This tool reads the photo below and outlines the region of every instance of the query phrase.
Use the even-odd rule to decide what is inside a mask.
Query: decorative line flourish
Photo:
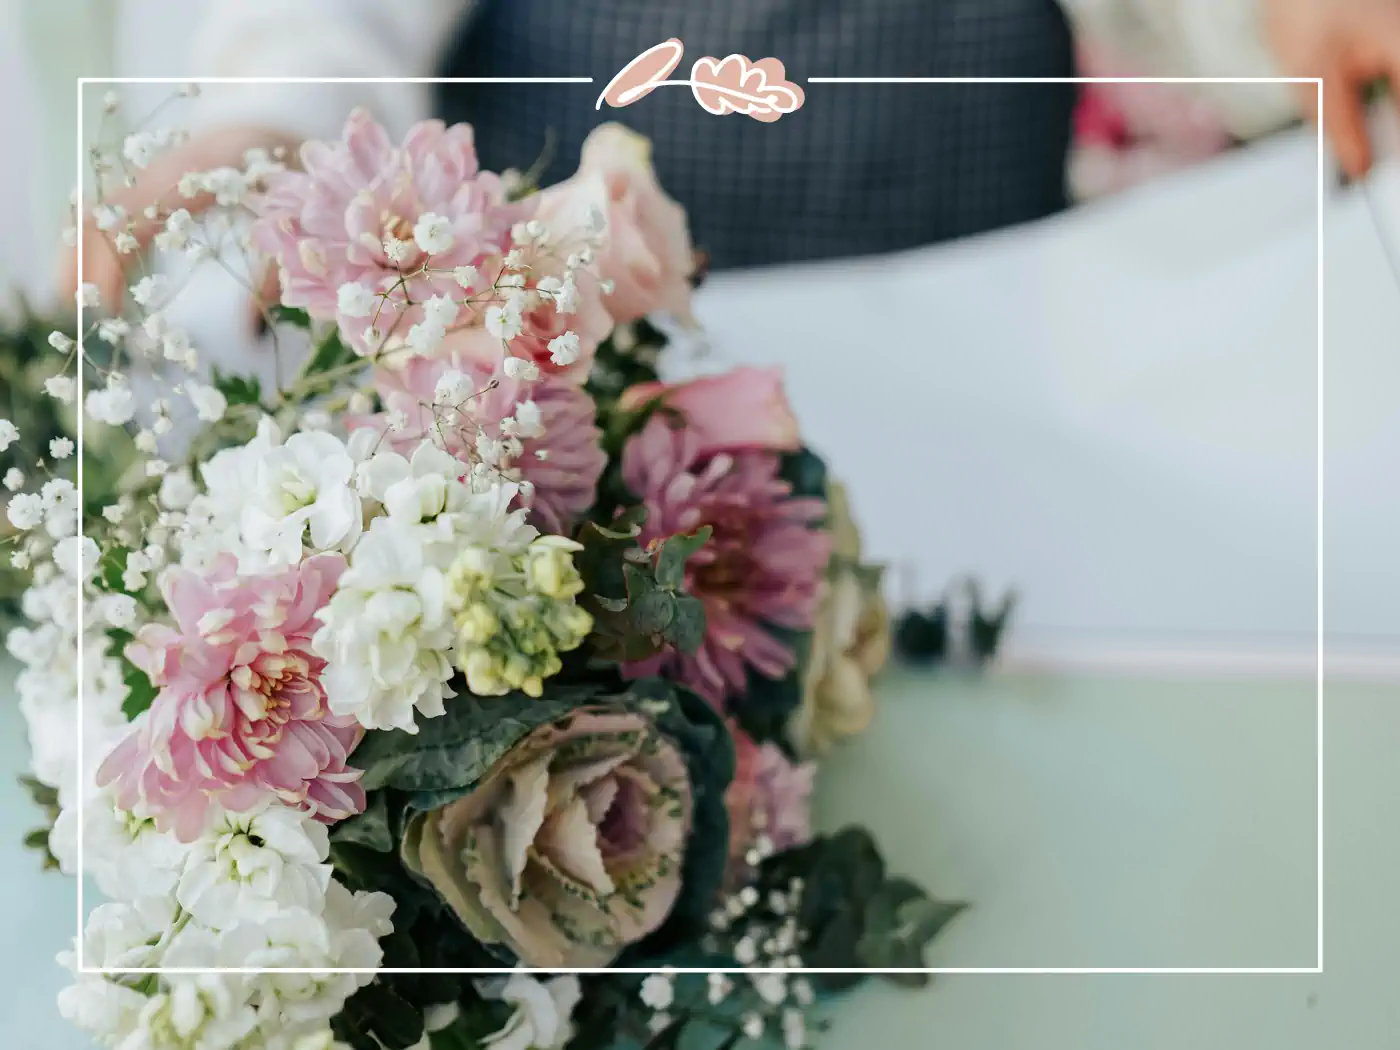
[[[776,58],[766,57],[755,62],[742,55],[732,54],[720,60],[710,56],[699,57],[692,65],[689,80],[669,80],[669,76],[678,66],[684,54],[684,45],[678,38],[671,38],[644,51],[615,75],[598,98],[594,109],[600,109],[605,102],[616,109],[631,105],[661,86],[689,86],[696,101],[708,112],[718,116],[739,113],[764,122],[772,122],[800,108],[806,99],[802,88],[787,80],[783,63]]]

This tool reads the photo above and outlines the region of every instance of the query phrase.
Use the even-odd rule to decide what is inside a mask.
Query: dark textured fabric
[[[482,162],[487,168],[531,168],[549,138],[553,155],[542,182],[554,182],[572,173],[584,135],[600,121],[619,120],[651,138],[661,184],[688,209],[695,243],[709,252],[716,268],[884,252],[967,235],[1046,215],[1065,205],[1064,168],[1075,96],[1074,85],[807,85],[809,76],[1072,76],[1073,50],[1066,20],[1054,0],[480,0],[447,54],[444,76],[589,75],[593,85],[443,85],[438,103],[445,118],[474,123]],[[595,98],[615,73],[643,50],[673,35],[685,42],[686,54],[672,78],[684,79],[694,58],[741,53],[752,59],[776,56],[807,93],[804,108],[769,125],[738,114],[716,117],[702,110],[685,87],[659,89],[626,109],[594,111]]]

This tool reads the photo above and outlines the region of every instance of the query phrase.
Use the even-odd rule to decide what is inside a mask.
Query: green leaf
[[[705,525],[692,534],[679,534],[671,536],[662,542],[657,560],[655,576],[658,584],[665,589],[674,590],[682,586],[684,582],[684,570],[687,560],[707,542],[712,534],[712,527]]]
[[[360,990],[355,997],[366,1021],[366,1026],[390,1050],[406,1050],[420,1040],[423,1034],[423,1020],[420,1011],[382,982],[376,982]]]
[[[383,793],[374,793],[369,796],[366,811],[333,825],[330,835],[333,842],[358,844],[381,853],[391,853],[395,847],[394,837],[390,827],[387,800]]]
[[[274,321],[291,325],[309,331],[311,327],[311,319],[309,314],[306,310],[288,306],[279,303],[273,305],[269,311]]]
[[[891,878],[867,901],[864,911],[864,930],[855,948],[860,965],[875,969],[912,968],[925,966],[923,950],[967,905],[962,902],[941,900],[931,897],[920,887],[907,879]],[[926,984],[927,974],[888,975],[891,980],[917,985]],[[914,980],[899,980],[910,977]]]
[[[317,344],[313,353],[301,371],[302,379],[312,379],[330,371],[361,360],[368,366],[368,360],[359,356],[341,340],[338,330],[332,330]]]
[[[128,691],[121,709],[129,722],[150,707],[159,692],[146,674],[129,661],[126,657],[122,656],[123,679]]]
[[[125,592],[122,580],[130,550],[123,547],[112,547],[103,552],[99,561],[96,576],[97,585],[107,592],[118,593]]]
[[[699,599],[687,594],[674,595],[674,616],[666,632],[666,641],[682,653],[693,654],[699,650],[704,640],[706,628],[706,616],[703,603]]]
[[[809,449],[804,448],[796,452],[784,455],[780,464],[780,476],[792,486],[792,497],[797,498],[817,498],[825,500],[827,496],[827,471],[823,460]]]
[[[223,373],[215,366],[212,372],[212,385],[223,393],[229,405],[259,405],[261,401],[261,393],[260,382],[256,376],[229,374]]]
[[[47,811],[52,810],[56,815],[58,808],[58,793],[57,789],[41,782],[35,777],[28,775],[18,777],[19,782],[24,786],[32,801],[37,805]]]
[[[542,697],[533,699],[517,693],[499,697],[460,696],[447,705],[445,716],[424,722],[416,735],[398,730],[368,734],[355,753],[355,764],[366,771],[361,782],[368,791],[386,787],[412,792],[456,792],[473,784],[517,742],[538,726],[561,717],[573,708],[588,702],[597,690],[588,685],[555,685]]]
[[[660,635],[668,629],[675,617],[675,596],[665,591],[652,591],[643,594],[631,604],[631,620],[638,633],[646,635]]]
[[[767,631],[797,653],[795,668],[781,679],[769,678],[753,669],[749,670],[742,702],[736,704],[733,713],[742,728],[758,743],[771,742],[793,758],[793,752],[788,730],[794,714],[802,704],[805,686],[802,671],[807,665],[811,642],[811,634],[767,625]]]

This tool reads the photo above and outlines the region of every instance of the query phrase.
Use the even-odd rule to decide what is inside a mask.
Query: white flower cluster
[[[331,878],[326,827],[292,809],[275,803],[247,813],[223,815],[222,822],[194,844],[184,845],[145,822],[99,801],[85,812],[86,853],[102,888],[117,899],[93,909],[83,934],[81,962],[84,969],[166,971],[159,973],[80,973],[76,953],[65,953],[59,960],[74,971],[76,981],[59,994],[60,1013],[105,1046],[125,1050],[297,1050],[306,1045],[330,1046],[329,1023],[356,989],[368,983],[383,956],[377,940],[392,931],[393,900],[382,893],[350,892]],[[248,972],[302,970],[315,972]]]
[[[454,695],[447,683],[454,673],[452,655],[457,633],[450,614],[446,572],[463,550],[514,554],[525,550],[538,533],[524,521],[525,511],[509,509],[518,487],[483,475],[462,477],[464,465],[425,439],[408,459],[385,448],[362,459],[355,478],[372,522],[356,546],[335,595],[321,615],[323,626],[313,640],[317,652],[329,662],[324,679],[332,712],[353,715],[367,728],[417,731],[415,712],[429,718],[443,714],[443,700]]]
[[[301,431],[283,439],[280,428],[269,417],[262,418],[255,439],[244,445],[222,450],[199,468],[206,491],[189,499],[181,541],[184,564],[204,567],[219,553],[236,553],[243,570],[253,571],[297,565],[307,553],[351,550],[362,528],[362,503],[353,486],[356,465],[342,440],[324,431]]]
[[[73,436],[48,436],[42,461],[6,465],[0,499],[14,535],[5,540],[10,563],[32,575],[21,605],[28,624],[9,633],[6,647],[23,665],[16,683],[38,781],[56,790],[60,812],[48,844],[64,870],[76,875],[80,812],[84,871],[110,901],[91,912],[78,953],[65,956],[76,978],[60,997],[61,1012],[106,1047],[138,1050],[333,1050],[329,1021],[382,960],[378,939],[392,931],[393,900],[382,894],[352,893],[331,878],[326,827],[277,802],[246,813],[226,813],[200,840],[184,844],[94,786],[95,769],[130,728],[123,706],[131,695],[118,645],[144,622],[162,618],[155,578],[172,559],[199,570],[232,553],[243,571],[280,570],[318,552],[342,552],[349,562],[315,637],[331,709],[372,729],[416,729],[415,717],[440,715],[469,642],[482,648],[468,682],[538,681],[539,673],[484,658],[485,598],[465,611],[454,599],[450,572],[465,565],[489,587],[492,566],[511,567],[529,601],[509,595],[510,631],[526,637],[586,631],[586,614],[566,615],[575,578],[566,547],[544,543],[512,503],[529,488],[507,465],[543,432],[540,408],[524,399],[493,437],[474,432],[457,456],[445,452],[440,434],[425,434],[417,448],[388,448],[385,434],[360,429],[347,440],[330,431],[331,412],[368,401],[364,391],[312,409],[279,383],[276,422],[223,381],[202,379],[199,352],[168,310],[182,285],[155,267],[131,267],[137,275],[115,302],[89,283],[77,289],[79,310],[93,311],[79,337],[56,331],[47,340],[60,367],[44,382],[44,395],[85,413],[88,452],[109,441],[131,447],[119,492],[82,527],[75,459],[85,451]],[[91,152],[98,198],[87,216],[74,215],[68,243],[92,225],[127,259],[147,246],[197,262],[249,251],[239,209],[281,163],[263,151],[249,151],[244,165],[181,177],[178,200],[129,214],[112,196],[182,137],[179,132],[144,128]],[[493,281],[470,265],[445,270],[465,295],[441,294],[418,304],[422,320],[397,337],[416,353],[432,352],[466,311],[506,343],[522,333],[540,306],[568,316],[579,312],[578,270],[592,264],[603,234],[600,217],[591,214],[565,239],[533,220],[514,230],[517,246]],[[544,983],[519,975],[482,989],[517,1006],[510,1024],[488,1042],[499,1049],[563,1047],[579,989],[574,977]],[[176,427],[184,419],[224,425],[220,436],[257,423],[256,436],[195,466]],[[431,406],[436,426],[475,426],[459,410],[479,392],[460,372],[444,378]],[[453,225],[440,215],[423,214],[412,227],[412,245],[431,258],[454,248]],[[388,293],[350,284],[338,290],[340,311],[372,324]],[[554,365],[568,366],[580,358],[580,336],[567,330],[547,344]],[[507,355],[503,371],[526,382],[540,377],[536,362]],[[0,418],[0,454],[22,438],[15,424]],[[79,956],[84,968],[165,970],[159,973],[76,973]],[[194,199],[208,195],[216,204],[202,213]],[[271,968],[312,972],[228,972]]]

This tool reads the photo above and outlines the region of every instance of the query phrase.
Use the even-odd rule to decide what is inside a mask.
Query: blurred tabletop
[[[871,732],[836,752],[820,777],[815,808],[822,829],[862,821],[875,831],[893,869],[972,905],[932,946],[928,963],[938,967],[1311,967],[1317,962],[1317,728],[1315,692],[1310,683],[894,672],[880,682],[880,711]],[[1393,688],[1337,684],[1327,689],[1325,733],[1325,974],[1318,976],[947,975],[917,993],[871,984],[846,997],[819,1047],[995,1047],[1001,1050],[1235,1050],[1257,1046],[1281,1050],[1394,1048],[1400,1020],[1393,982],[1400,971],[1400,913],[1393,905],[1393,874],[1400,861],[1400,708]],[[12,776],[26,765],[22,722],[13,704],[4,705],[0,725],[0,897],[5,903],[0,938],[11,947],[0,962],[6,1050],[85,1050],[85,1041],[58,1018],[53,999],[65,976],[51,960],[74,933],[73,881],[38,869],[37,856],[19,845],[36,814]],[[14,665],[0,669],[6,693]]]

